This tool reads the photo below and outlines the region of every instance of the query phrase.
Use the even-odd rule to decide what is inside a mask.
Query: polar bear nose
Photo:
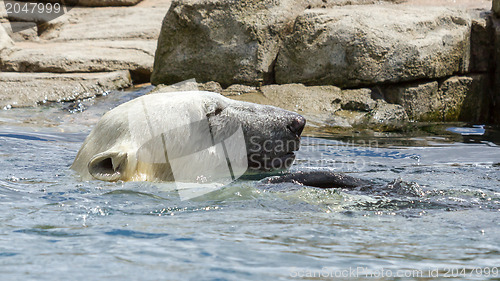
[[[292,133],[297,134],[295,135],[300,136],[304,128],[306,123],[306,119],[303,116],[299,115],[295,117],[294,117],[291,123],[288,127]]]

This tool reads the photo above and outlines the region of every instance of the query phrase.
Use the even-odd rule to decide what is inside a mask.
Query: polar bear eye
[[[218,115],[224,110],[222,108],[218,108],[214,111],[213,115]]]
[[[212,111],[208,113],[207,112],[207,117],[211,117],[220,115],[220,114],[223,110],[223,108],[217,107],[219,108],[214,108],[216,109]]]

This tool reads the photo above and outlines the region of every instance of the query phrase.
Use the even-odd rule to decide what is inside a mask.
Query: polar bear
[[[216,93],[201,91],[159,93],[142,96],[119,106],[106,113],[87,137],[77,155],[71,168],[80,174],[84,180],[93,179],[108,181],[156,181],[207,182],[221,178],[234,179],[245,173],[286,169],[291,165],[295,157],[294,152],[299,149],[300,137],[306,121],[301,115],[275,107],[233,100]]]

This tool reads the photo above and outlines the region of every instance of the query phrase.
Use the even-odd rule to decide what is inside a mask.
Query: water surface
[[[291,184],[263,186],[253,181],[238,181],[222,189],[191,200],[181,200],[168,183],[122,182],[81,181],[69,168],[86,135],[104,112],[147,91],[143,89],[135,92],[117,92],[103,98],[72,104],[58,104],[30,109],[0,110],[0,269],[1,280],[105,279],[110,280],[254,280],[332,279],[337,276],[377,279],[395,279],[399,276],[414,276],[465,277],[470,280],[500,279],[500,157],[498,130],[484,126],[440,125],[430,124],[415,130],[384,133],[309,128],[292,170],[331,169],[371,181],[373,186],[354,190],[308,188]]]

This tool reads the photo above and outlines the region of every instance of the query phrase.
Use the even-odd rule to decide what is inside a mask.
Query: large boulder
[[[304,11],[295,22],[293,32],[285,41],[279,54],[275,69],[276,81],[281,84],[296,82],[312,85],[323,85],[328,84],[343,87],[356,87],[381,83],[386,83],[445,77],[457,73],[463,73],[468,69],[470,53],[470,34],[471,20],[468,14],[460,10],[438,7],[429,7],[397,6],[372,5],[368,6],[346,6],[333,9],[314,9]]]
[[[186,1],[174,1],[164,20],[158,43],[153,72],[151,80],[153,84],[170,84],[193,78],[200,82],[214,80],[225,86],[238,83],[247,84],[255,84],[262,81],[269,82],[273,63],[279,49],[280,36],[302,9],[292,0],[275,1],[271,0],[252,0],[244,1],[222,0],[188,0]]]
[[[158,43],[152,80],[152,84],[170,84],[193,78],[201,82],[214,80],[225,86],[238,83],[255,85],[261,83],[265,84],[274,82],[273,68],[281,43],[282,38],[291,31],[293,22],[298,15],[307,8],[320,7],[328,7],[349,4],[359,4],[381,2],[372,0],[316,0],[312,1],[298,0],[193,0],[175,0],[172,4],[164,20]]]

